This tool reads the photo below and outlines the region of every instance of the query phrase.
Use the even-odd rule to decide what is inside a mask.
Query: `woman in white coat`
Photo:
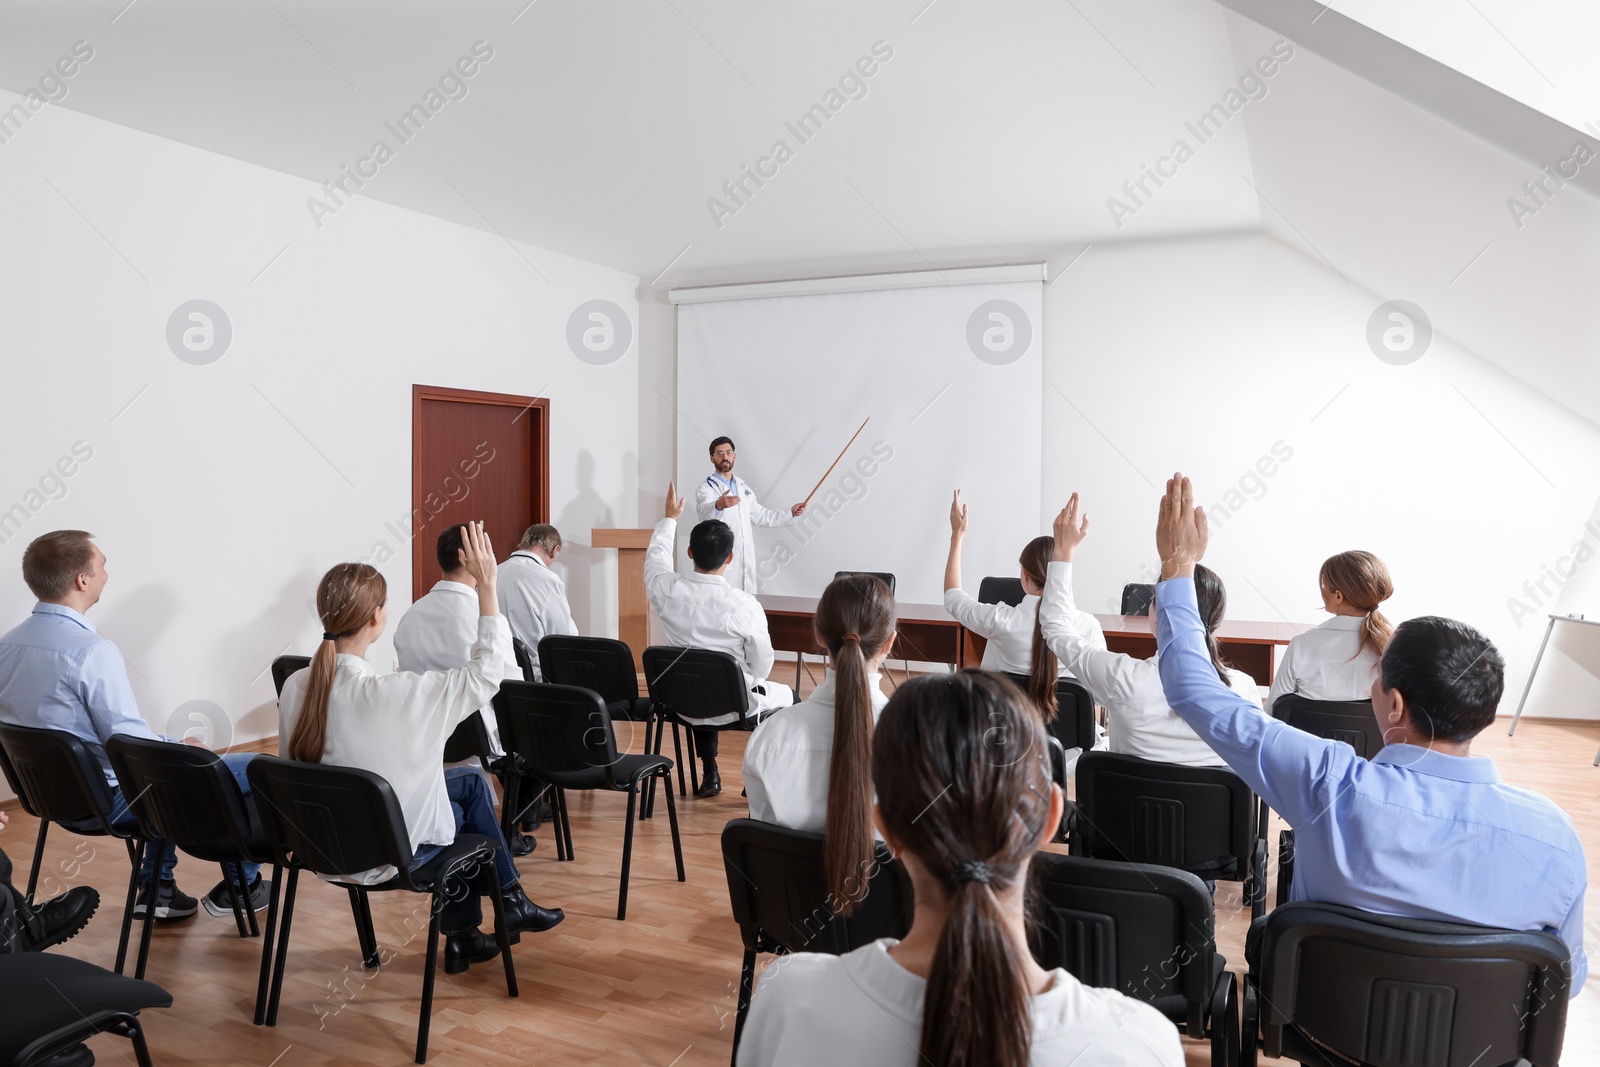
[[[1378,607],[1393,594],[1393,584],[1385,563],[1372,553],[1358,550],[1340,553],[1325,560],[1319,574],[1319,588],[1325,610],[1334,617],[1291,640],[1275,673],[1266,704],[1269,713],[1279,697],[1293,693],[1312,700],[1347,701],[1369,699],[1375,668],[1381,659],[1394,628]]]

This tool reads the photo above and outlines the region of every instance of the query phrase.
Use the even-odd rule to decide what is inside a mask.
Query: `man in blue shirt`
[[[30,543],[22,559],[23,578],[38,600],[29,618],[0,639],[0,723],[64,730],[84,741],[99,760],[116,799],[113,823],[130,825],[134,823],[103,749],[104,742],[115,734],[159,738],[140,715],[122,655],[112,642],[99,634],[84,613],[99,600],[107,580],[104,555],[87,532],[70,530],[49,532]],[[152,878],[159,861],[161,874],[155,893],[155,919],[184,918],[196,912],[199,902],[180,891],[174,882],[175,851],[169,844],[161,856],[148,849],[135,914],[141,917],[150,903]],[[256,864],[244,864],[251,906],[257,911],[266,906],[270,886],[262,881]],[[233,914],[225,880],[209,893],[205,901],[208,912],[216,916]],[[250,793],[244,772],[249,755],[220,756],[232,771],[245,794]]]
[[[1503,783],[1491,759],[1470,754],[1472,738],[1492,723],[1503,689],[1503,660],[1489,640],[1469,625],[1428,616],[1401,623],[1391,639],[1372,687],[1373,708],[1388,743],[1371,761],[1360,758],[1348,745],[1295,730],[1222,684],[1211,662],[1196,604],[1193,573],[1206,548],[1207,526],[1188,479],[1175,474],[1161,504],[1157,541],[1163,569],[1156,594],[1159,667],[1168,704],[1296,831],[1292,899],[1334,903],[1382,914],[1558,934],[1570,949],[1572,996],[1583,986],[1587,967],[1582,937],[1587,865],[1571,818],[1545,796]],[[1055,523],[1058,546],[1074,544],[1086,528],[1074,498]]]

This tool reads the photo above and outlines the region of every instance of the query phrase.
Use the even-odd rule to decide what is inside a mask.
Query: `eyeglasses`
[[[735,454],[733,450],[729,449],[720,449],[711,453],[712,458],[724,458],[731,457]]]

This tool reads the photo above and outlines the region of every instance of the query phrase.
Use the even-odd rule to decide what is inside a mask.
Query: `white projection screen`
[[[737,467],[766,507],[784,511],[805,497],[865,418],[868,426],[814,497],[800,525],[754,531],[761,593],[818,596],[837,570],[892,571],[902,603],[939,604],[950,529],[948,515],[952,490],[960,488],[971,512],[962,583],[973,594],[985,575],[1015,575],[1022,546],[1045,530],[1041,501],[1042,283],[1029,281],[689,303],[678,306],[678,484],[691,499],[679,548],[680,567],[696,489],[711,472],[707,445],[717,435],[731,436],[737,445]]]

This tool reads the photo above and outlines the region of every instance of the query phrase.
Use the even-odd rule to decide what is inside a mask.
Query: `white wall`
[[[312,649],[319,630],[309,606],[316,578],[333,562],[386,552],[392,619],[410,602],[410,546],[388,526],[410,511],[412,383],[548,396],[551,415],[551,512],[569,544],[563,558],[577,622],[585,632],[615,633],[614,565],[608,552],[587,547],[595,525],[635,526],[638,518],[638,304],[632,276],[361,198],[314,228],[304,201],[317,190],[308,182],[49,106],[0,149],[0,350],[6,388],[0,392],[0,512],[20,501],[79,440],[94,453],[31,517],[0,546],[0,620],[21,620],[32,605],[17,564],[28,539],[53,528],[92,530],[109,556],[110,585],[90,618],[124,650],[142,711],[159,730],[190,701],[209,701],[223,710],[210,739],[220,745],[277,733],[268,662],[283,651]],[[579,304],[599,297],[621,306],[632,321],[633,347],[619,362],[597,367],[578,360],[566,345],[566,320]],[[217,363],[196,367],[177,360],[165,341],[167,317],[194,297],[220,304],[233,324],[232,346]],[[461,189],[471,189],[470,175],[443,174]],[[379,663],[393,662],[387,641],[373,653]],[[189,728],[188,708],[175,721],[176,733]]]

